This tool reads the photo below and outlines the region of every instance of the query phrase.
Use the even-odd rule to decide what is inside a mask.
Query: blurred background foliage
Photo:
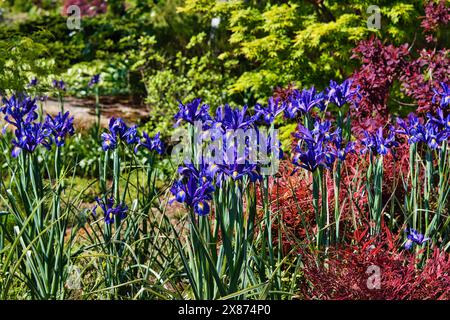
[[[311,0],[306,1],[178,0],[135,0],[131,1],[71,0],[60,1],[48,0],[1,0],[0,49],[11,54],[0,54],[0,89],[4,92],[24,89],[33,75],[43,79],[64,78],[70,94],[81,97],[91,95],[85,84],[93,74],[102,73],[101,95],[114,95],[129,96],[134,102],[145,104],[149,111],[146,128],[151,132],[169,129],[172,117],[177,108],[177,100],[185,101],[198,96],[214,107],[224,103],[252,105],[257,102],[264,103],[277,87],[285,87],[291,84],[300,87],[316,86],[321,91],[331,79],[339,81],[351,75],[359,63],[351,59],[352,49],[360,40],[367,39],[373,34],[384,41],[392,44],[413,43],[418,48],[425,44],[424,36],[418,30],[418,18],[424,15],[424,1],[333,1]],[[74,4],[82,8],[81,30],[69,30],[66,24],[68,7]],[[381,10],[381,29],[369,29],[366,24],[372,12],[366,12],[370,5],[377,5]],[[444,47],[449,32],[443,31],[436,46]]]

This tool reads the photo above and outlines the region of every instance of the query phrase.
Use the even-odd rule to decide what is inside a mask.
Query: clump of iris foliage
[[[90,283],[89,295],[95,292],[104,297],[117,297],[124,290],[130,295],[146,293],[123,287],[127,281],[133,283],[140,279],[145,279],[152,270],[150,266],[145,266],[152,254],[148,249],[156,239],[148,237],[156,222],[149,219],[158,200],[158,192],[155,186],[156,177],[153,168],[156,155],[161,154],[165,148],[158,136],[150,137],[145,132],[139,133],[136,126],[129,127],[120,119],[111,119],[108,132],[101,135],[104,153],[98,179],[100,194],[95,199],[98,205],[93,208],[82,209],[81,199],[88,186],[78,192],[75,188],[75,163],[66,153],[66,140],[76,132],[73,126],[74,118],[67,112],[61,112],[55,117],[41,115],[36,99],[24,94],[17,94],[3,99],[2,110],[6,124],[3,130],[2,153],[6,166],[2,168],[2,175],[9,178],[2,181],[1,196],[2,202],[0,244],[2,276],[1,286],[2,298],[8,298],[17,283],[23,283],[27,287],[26,296],[37,299],[62,299],[67,297],[67,284],[73,276],[81,278],[93,268],[102,274],[103,281]],[[54,88],[60,95],[61,109],[65,108],[63,102],[64,82],[54,80]],[[125,202],[133,188],[133,199],[129,207]],[[106,181],[111,175],[114,179],[110,185]],[[134,267],[123,265],[133,260]],[[133,152],[125,153],[126,148],[131,148]],[[126,162],[126,169],[120,164]],[[160,266],[164,271],[164,261]]]

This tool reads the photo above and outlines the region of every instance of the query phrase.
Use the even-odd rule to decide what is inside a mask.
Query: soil
[[[129,124],[135,124],[140,119],[146,118],[148,114],[148,109],[143,105],[136,104],[126,97],[100,97],[101,123],[101,127],[107,127],[111,117],[121,117]],[[95,99],[89,98],[84,98],[66,97],[64,100],[64,111],[69,111],[72,116],[74,116],[74,124],[77,129],[86,129],[92,126],[96,122],[95,107]],[[44,114],[47,113],[53,116],[57,114],[61,110],[60,107],[59,101],[53,99],[49,99],[43,103]]]

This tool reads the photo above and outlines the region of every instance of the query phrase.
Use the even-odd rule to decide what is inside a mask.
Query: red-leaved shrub
[[[399,235],[394,237],[385,227],[385,233],[378,238],[369,238],[366,231],[354,236],[354,245],[347,245],[343,248],[330,249],[325,260],[321,260],[317,253],[306,252],[302,255],[304,277],[299,288],[302,298],[311,299],[326,299],[341,300],[345,299],[370,300],[443,299],[450,299],[450,255],[435,248],[427,260],[421,265],[416,259],[414,253],[402,250],[398,253]],[[379,280],[377,284],[376,274],[379,270]]]
[[[400,78],[402,85],[402,90],[409,96],[415,99],[415,100],[418,105],[417,113],[435,112],[439,104],[437,100],[433,105],[432,100],[434,93],[432,89],[434,88],[438,88],[440,82],[448,83],[450,78],[450,50],[439,50],[441,51],[423,49],[419,54],[418,58],[410,63],[407,68],[404,69]],[[428,76],[432,73],[432,77]]]
[[[450,20],[450,8],[446,6],[446,0],[441,0],[437,2],[433,0],[429,0],[426,4],[425,9],[425,15],[421,23],[421,27],[423,28],[426,35],[426,40],[429,42],[436,42],[437,40],[432,33],[436,32],[440,26],[446,26]]]
[[[360,59],[362,66],[353,74],[354,84],[360,86],[360,92],[362,98],[359,104],[359,108],[355,110],[355,118],[358,126],[365,130],[371,131],[378,128],[382,124],[386,123],[389,114],[387,108],[387,103],[390,90],[395,80],[397,80],[401,73],[407,65],[407,58],[409,57],[408,44],[404,44],[399,47],[391,45],[385,45],[378,39],[373,37],[368,40],[361,41],[353,51],[352,59]]]
[[[68,8],[71,6],[77,6],[80,8],[81,18],[86,16],[91,17],[95,16],[99,14],[106,13],[107,7],[107,2],[104,0],[64,0],[63,15],[68,15]]]

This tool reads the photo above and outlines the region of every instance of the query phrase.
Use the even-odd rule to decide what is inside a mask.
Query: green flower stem
[[[58,99],[59,101],[61,114],[64,114],[64,97],[63,95],[59,90],[58,95]]]
[[[444,211],[445,205],[448,201],[448,199],[450,192],[449,184],[450,176],[450,160],[447,141],[444,141],[443,145],[439,153],[439,174],[438,197],[438,202],[436,214],[437,220],[435,225],[440,225],[440,218],[443,211]]]
[[[410,158],[409,168],[410,174],[411,192],[409,193],[409,197],[408,206],[409,210],[412,214],[412,227],[417,230],[418,226],[418,187],[419,171],[417,157],[417,144],[415,143],[410,145],[410,153],[409,160]]]
[[[321,186],[321,175],[320,170],[317,170],[312,173],[313,179],[313,206],[314,208],[317,227],[316,241],[317,247],[321,247],[323,243],[323,227],[321,224],[322,221],[321,216],[319,201],[320,192]]]
[[[120,181],[120,159],[119,148],[116,148],[113,153],[113,192],[115,203],[116,205],[120,204],[120,191],[119,187]]]
[[[382,194],[383,172],[383,156],[375,157],[371,152],[369,167],[367,172],[366,181],[366,189],[368,196],[368,201],[370,216],[370,225],[371,235],[376,235],[381,231],[382,207]]]
[[[97,84],[95,87],[95,108],[96,120],[96,124],[97,132],[100,132],[101,124],[101,114],[100,110],[99,93],[99,88]]]
[[[430,202],[430,195],[432,191],[433,187],[433,157],[432,150],[428,148],[426,154],[426,168],[425,173],[424,194],[424,198],[425,216],[424,225],[425,229],[423,230],[428,230],[429,218],[429,213],[431,209]]]
[[[338,158],[336,165],[334,173],[333,171],[334,179],[334,198],[335,202],[334,207],[335,229],[335,243],[339,243],[340,238],[339,237],[340,219],[341,215],[340,210],[340,201],[339,197],[340,193],[341,173],[341,168],[342,164],[340,160]]]

